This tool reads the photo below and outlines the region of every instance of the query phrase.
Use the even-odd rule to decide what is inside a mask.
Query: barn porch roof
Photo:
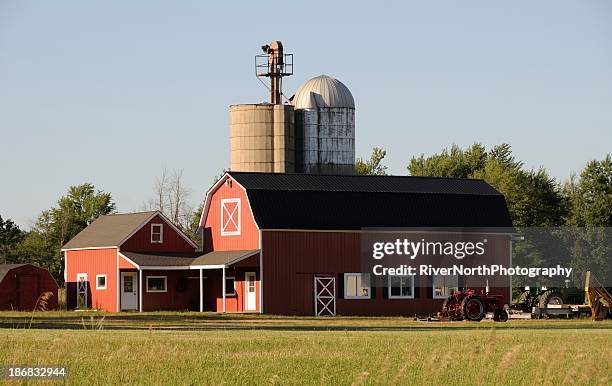
[[[201,253],[189,253],[177,254],[165,253],[161,254],[155,253],[140,253],[121,251],[120,254],[138,267],[148,269],[152,269],[152,267],[163,269],[186,269],[209,268],[217,268],[226,267],[258,254],[261,250],[239,250],[237,251],[215,251],[203,254]]]

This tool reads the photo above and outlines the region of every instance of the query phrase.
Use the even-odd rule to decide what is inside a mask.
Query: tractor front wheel
[[[466,319],[472,321],[480,321],[484,318],[485,314],[484,306],[482,302],[478,297],[474,296],[468,296],[463,300],[462,305],[462,316]]]
[[[494,311],[493,320],[497,322],[505,322],[508,320],[509,316],[507,311],[503,309],[499,309]]]

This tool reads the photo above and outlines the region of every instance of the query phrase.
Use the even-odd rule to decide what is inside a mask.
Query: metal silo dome
[[[321,75],[307,81],[299,88],[294,97],[292,102],[296,110],[297,109],[332,108],[355,108],[354,98],[348,88],[340,81],[332,77],[325,75]]]
[[[292,100],[295,109],[294,113],[295,121],[295,153],[296,157],[295,166],[295,172],[319,174],[354,174],[355,170],[355,103],[352,94],[344,84],[336,79],[322,74],[305,82],[298,90]]]

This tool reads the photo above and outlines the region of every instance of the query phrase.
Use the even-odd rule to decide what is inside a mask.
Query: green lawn
[[[500,324],[492,322],[470,323],[417,322],[403,318],[303,318],[185,313],[99,314],[70,312],[37,314],[31,325],[27,314],[9,312],[0,314],[0,364],[63,364],[70,368],[69,383],[82,384],[132,383],[149,384],[443,384],[537,384],[548,385],[571,384],[612,384],[612,322],[568,321],[516,321]]]

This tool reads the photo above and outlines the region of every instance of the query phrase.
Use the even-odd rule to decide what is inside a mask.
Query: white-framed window
[[[163,243],[163,224],[151,224],[151,243]]]
[[[405,275],[401,276],[388,276],[388,299],[414,299],[414,276],[410,275]]]
[[[99,290],[105,290],[107,287],[107,279],[105,274],[100,274],[96,275],[96,289]]]
[[[221,236],[227,236],[240,235],[241,231],[241,198],[233,198],[231,199],[221,199]]]
[[[146,292],[167,292],[167,276],[146,276]]]
[[[433,276],[433,299],[444,299],[451,295],[458,290],[458,275],[453,275],[443,276],[439,275],[437,276]]]
[[[370,274],[362,273],[344,273],[344,299],[371,299],[371,293]]]
[[[226,280],[225,291],[225,295],[228,296],[234,296],[236,295],[235,284],[235,277],[226,277],[225,282]]]

